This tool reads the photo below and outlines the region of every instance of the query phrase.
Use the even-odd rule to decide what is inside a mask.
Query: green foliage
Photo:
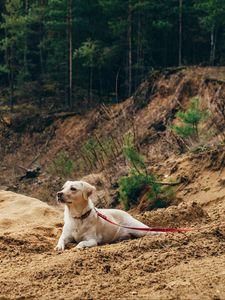
[[[7,74],[8,72],[7,66],[5,65],[0,65],[0,73],[4,73]]]
[[[185,139],[186,138],[188,138],[194,135],[195,131],[193,127],[189,125],[180,126],[174,125],[173,127],[172,125],[172,129],[176,132],[176,134],[179,136]]]
[[[92,138],[87,141],[82,148],[82,155],[84,159],[88,160],[88,162],[91,168],[95,168],[99,166],[104,167],[115,155],[114,150],[113,152],[114,143],[112,139],[107,137],[102,137],[101,139],[96,137],[96,139]]]
[[[131,132],[127,132],[129,133],[125,135],[124,140],[123,153],[124,157],[128,160],[137,171],[140,169],[141,170],[146,169],[145,163],[144,161],[144,157],[139,154],[134,147],[134,137],[132,133]]]
[[[83,43],[82,44],[79,48],[74,51],[74,58],[80,58],[82,61],[83,66],[93,67],[100,64],[101,54],[102,56],[101,50],[102,50],[99,42],[89,39]]]
[[[211,150],[212,146],[211,145],[207,145],[207,144],[205,145],[201,145],[194,147],[191,149],[191,153],[196,154],[207,151]]]
[[[141,168],[145,168],[144,158],[136,152],[136,151],[133,147],[129,148],[130,147],[124,147],[123,149],[123,153],[126,159],[128,159],[133,165],[134,166],[138,168],[138,167]]]
[[[199,17],[200,23],[206,30],[211,31],[214,27],[217,28],[225,24],[224,12],[225,10],[225,3],[224,1],[216,0],[202,0],[195,4],[196,9],[199,13]]]
[[[72,29],[72,50],[74,54],[73,65],[73,95],[77,106],[83,105],[88,93],[84,93],[79,98],[79,91],[84,91],[91,87],[93,95],[97,95],[102,102],[109,101],[117,86],[118,99],[124,99],[128,92],[128,51],[130,46],[132,85],[133,91],[147,77],[150,69],[177,65],[178,43],[179,1],[133,0],[95,0],[89,1],[77,0],[71,1],[71,29],[68,22],[70,0],[50,0],[46,1],[30,0],[5,0],[0,2],[0,83],[4,88],[9,86],[14,90],[22,88],[26,82],[39,81],[40,86],[48,82],[56,83],[53,97],[56,105],[66,105],[67,101],[69,76],[68,65],[70,54],[69,41],[69,30]],[[204,0],[200,1],[183,1],[182,12],[182,61],[187,65],[205,63],[209,62],[209,53],[213,57],[211,59],[219,65],[224,65],[225,57],[225,34],[223,29],[225,24],[225,2],[220,0]],[[44,90],[40,87],[41,92],[36,97],[36,103],[42,96],[46,97]],[[129,27],[131,29],[129,42],[128,37]],[[60,95],[60,101],[55,96]]]
[[[149,207],[154,208],[159,208],[166,207],[171,200],[175,198],[175,193],[173,187],[169,186],[163,187],[157,182],[155,176],[152,174],[148,174],[145,162],[143,156],[139,154],[135,148],[134,143],[134,136],[130,131],[125,135],[124,140],[123,153],[125,158],[127,159],[131,166],[130,170],[128,175],[122,177],[118,179],[119,187],[120,201],[126,210],[130,209],[132,205],[137,204],[138,199],[141,193],[145,190],[148,194],[149,202]]]
[[[70,158],[69,160],[67,153],[63,151],[60,151],[57,156],[53,161],[51,167],[52,170],[58,174],[64,177],[67,177],[71,175],[74,169],[74,163]]]
[[[208,115],[208,113],[206,112],[204,112],[199,109],[199,98],[197,97],[195,97],[191,99],[191,101],[189,109],[185,112],[179,112],[177,113],[177,117],[185,123],[188,124],[192,125],[193,127],[197,126],[200,122],[201,121],[205,119]]]
[[[133,205],[137,203],[138,197],[143,190],[148,187],[150,191],[148,195],[150,200],[156,200],[161,190],[160,185],[156,181],[155,177],[147,173],[147,171],[143,156],[138,153],[134,146],[134,136],[130,131],[125,135],[124,140],[123,153],[125,158],[128,160],[131,166],[130,172],[128,176],[124,176],[120,178],[118,182],[119,186],[120,200],[126,210],[127,210]]]
[[[196,137],[199,138],[199,126],[201,122],[208,118],[209,114],[207,111],[201,111],[199,107],[199,101],[198,97],[195,97],[191,99],[190,106],[186,112],[179,112],[175,115],[183,122],[184,125],[178,126],[176,125],[171,127],[176,133],[178,135],[182,137],[183,138],[192,138]]]
[[[95,165],[97,161],[98,157],[98,154],[97,154],[99,150],[98,145],[96,141],[96,140],[91,138],[91,139],[88,140],[84,145],[82,149],[82,153],[83,151],[84,155],[86,155],[93,165]]]
[[[174,199],[176,195],[176,194],[173,187],[171,186],[165,186],[161,188],[160,195],[161,200],[166,200],[167,203]]]
[[[151,191],[149,195],[150,200],[155,200],[160,192],[160,185],[155,182],[155,180],[154,176],[141,173],[138,173],[134,171],[132,171],[130,175],[122,177],[119,180],[119,186],[120,200],[126,210],[128,210],[133,204],[137,204],[138,197],[143,190],[148,186],[151,187]]]

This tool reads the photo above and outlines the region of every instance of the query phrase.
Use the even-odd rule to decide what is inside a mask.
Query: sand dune
[[[62,209],[53,207],[37,199],[6,191],[0,191],[0,234],[3,235],[26,237],[26,234],[33,233],[41,227],[46,228],[51,228],[54,230],[57,226],[58,228],[60,223],[63,220]]]

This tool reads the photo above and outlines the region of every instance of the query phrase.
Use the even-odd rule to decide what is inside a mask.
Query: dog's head
[[[84,181],[67,181],[64,185],[62,189],[62,190],[57,193],[57,198],[58,202],[66,204],[69,207],[73,206],[79,208],[80,206],[84,206],[88,201],[89,196],[96,190],[96,188],[88,183]]]

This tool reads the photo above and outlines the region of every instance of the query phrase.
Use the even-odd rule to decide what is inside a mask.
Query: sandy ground
[[[63,214],[61,207],[51,207],[39,200],[6,191],[0,191],[0,275],[0,299],[143,299],[189,299],[193,300],[206,299],[214,300],[225,299],[225,232],[224,228],[184,234],[164,234],[133,240],[76,251],[72,243],[65,252],[57,252],[53,250],[61,230]],[[136,217],[152,226],[166,225],[187,226],[201,226],[205,224],[211,224],[224,220],[225,203],[225,190],[218,187],[214,177],[215,186],[211,185],[211,194],[207,197],[200,197],[195,193],[188,196],[186,202],[169,208],[145,213]],[[192,201],[198,199],[198,203]],[[219,197],[215,196],[220,192]]]

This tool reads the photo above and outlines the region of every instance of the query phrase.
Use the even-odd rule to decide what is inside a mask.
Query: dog
[[[58,202],[65,204],[64,217],[64,224],[62,232],[55,250],[63,251],[68,243],[73,241],[77,242],[76,249],[80,249],[86,247],[92,247],[101,244],[111,243],[116,241],[128,239],[135,237],[141,237],[147,234],[145,231],[139,231],[125,228],[111,224],[99,216],[97,212],[98,212],[107,217],[111,221],[124,226],[144,228],[150,228],[134,218],[126,212],[118,209],[96,209],[90,197],[96,188],[90,184],[84,181],[67,181],[64,185],[62,190],[56,194]]]

